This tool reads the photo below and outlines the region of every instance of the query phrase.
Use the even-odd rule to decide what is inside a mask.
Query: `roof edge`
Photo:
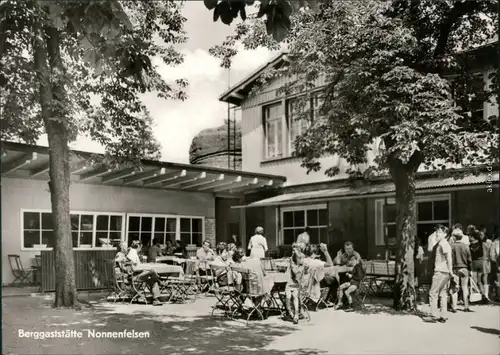
[[[255,82],[258,78],[267,68],[275,66],[284,61],[286,61],[286,57],[289,52],[283,51],[275,57],[252,72],[247,76],[231,87],[219,96],[219,101],[231,103],[235,103],[230,100],[231,94],[237,94],[237,92],[247,87]]]

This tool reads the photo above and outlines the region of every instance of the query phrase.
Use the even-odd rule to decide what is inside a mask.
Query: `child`
[[[352,307],[353,300],[351,294],[357,290],[360,284],[365,276],[365,272],[363,268],[361,260],[356,259],[356,263],[353,268],[351,273],[347,273],[347,275],[350,279],[349,281],[344,283],[339,286],[338,295],[338,302],[334,309],[338,309],[342,306],[344,293],[346,297],[350,308]]]
[[[306,267],[303,262],[304,260],[304,252],[305,246],[301,243],[294,243],[292,246],[292,256],[289,261],[290,262],[288,270],[289,274],[289,279],[285,288],[286,302],[286,306],[288,313],[292,318],[294,324],[298,324],[300,312],[300,289],[303,277],[306,272]],[[291,308],[293,302],[293,310]]]

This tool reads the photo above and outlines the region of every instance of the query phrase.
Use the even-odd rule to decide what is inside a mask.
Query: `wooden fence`
[[[114,259],[116,252],[114,248],[109,250],[74,250],[75,279],[77,290],[96,290],[108,288],[108,282],[107,278],[109,273],[106,272],[106,261]],[[41,252],[41,269],[42,279],[41,292],[47,292],[55,291],[55,271],[54,250]]]

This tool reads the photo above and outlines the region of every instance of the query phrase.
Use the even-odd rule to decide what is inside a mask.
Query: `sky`
[[[206,9],[202,1],[187,1],[184,6],[183,14],[186,18],[185,29],[189,38],[187,42],[181,45],[180,50],[185,56],[183,64],[175,67],[169,67],[157,59],[159,73],[166,79],[186,78],[190,84],[187,90],[188,100],[182,101],[158,99],[154,93],[145,95],[143,101],[150,111],[155,122],[154,130],[156,137],[162,146],[162,161],[189,163],[189,148],[193,137],[203,129],[220,126],[227,117],[227,104],[218,101],[218,97],[228,88],[228,71],[220,66],[220,61],[210,55],[208,51],[211,46],[222,43],[226,36],[232,34],[232,28],[219,22],[214,23],[212,19],[212,12]],[[258,67],[272,59],[276,54],[262,48],[251,51],[241,51],[235,58],[231,69],[230,78],[233,85]],[[99,153],[103,152],[103,148],[86,138],[81,138],[71,144],[71,148]],[[42,140],[40,144],[46,144],[46,140]]]

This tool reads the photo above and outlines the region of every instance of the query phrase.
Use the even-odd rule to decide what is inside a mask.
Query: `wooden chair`
[[[13,287],[17,281],[19,286],[25,284],[33,284],[33,274],[34,270],[30,268],[31,269],[24,269],[19,255],[15,254],[8,254],[8,258],[10,267],[15,280],[11,284]]]

